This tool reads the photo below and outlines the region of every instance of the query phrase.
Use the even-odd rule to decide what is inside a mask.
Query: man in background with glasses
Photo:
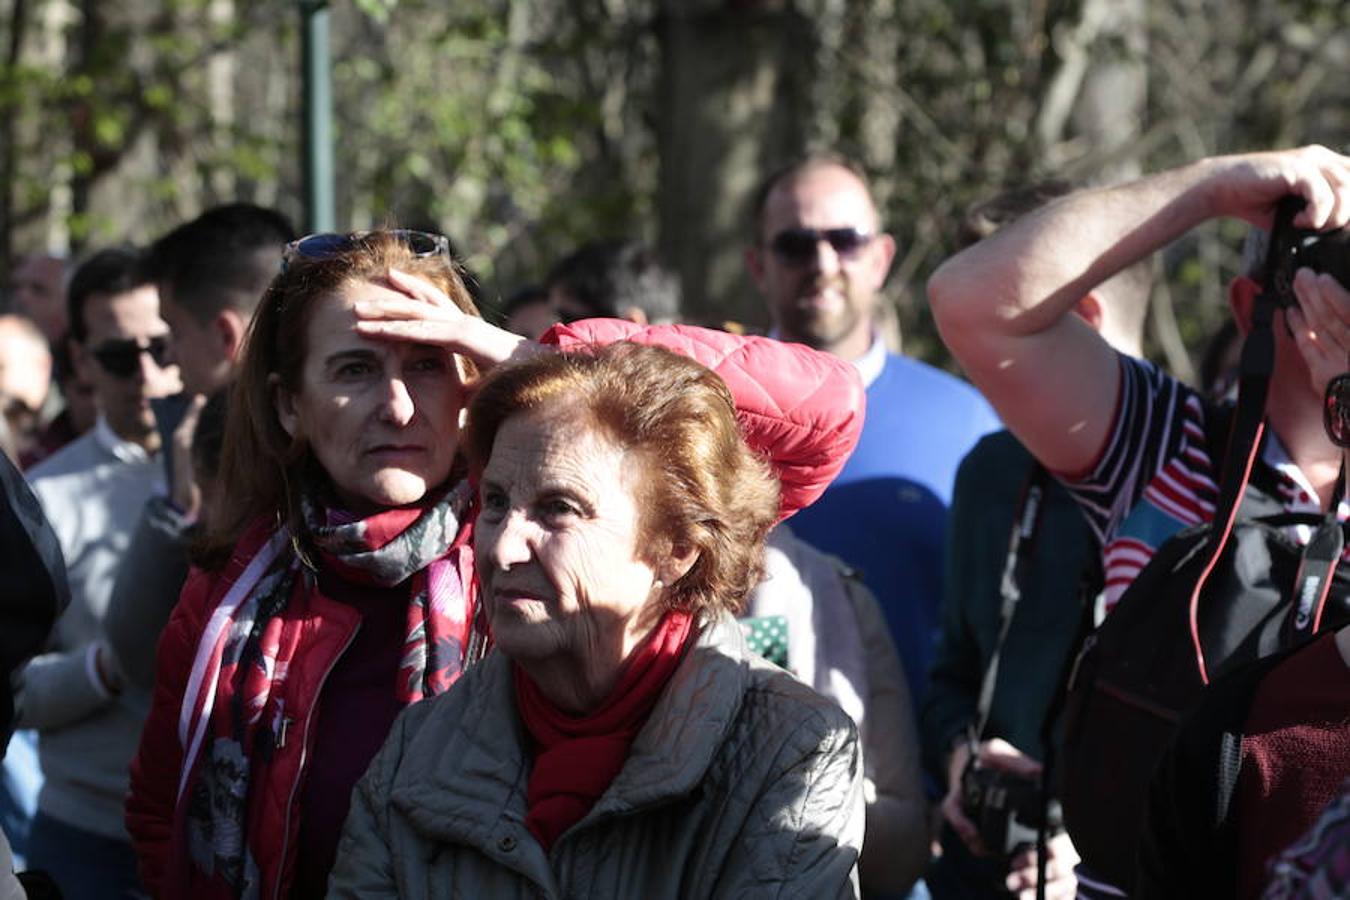
[[[66,898],[125,896],[136,890],[135,861],[121,817],[128,770],[144,718],[148,698],[134,691],[123,692],[120,675],[102,637],[102,622],[117,569],[143,505],[164,480],[156,455],[161,445],[150,402],[181,390],[178,368],[169,361],[168,326],[160,316],[158,291],[148,278],[140,251],[120,248],[98,252],[77,269],[68,288],[68,303],[76,367],[94,389],[100,413],[94,428],[33,468],[28,478],[61,545],[68,571],[72,603],[56,624],[48,652],[34,659],[24,671],[18,695],[19,725],[39,731],[39,757],[45,777],[28,841],[27,866],[52,873]]]
[[[746,255],[749,271],[767,302],[776,338],[805,344],[854,362],[867,388],[868,412],[859,444],[840,475],[816,504],[796,514],[791,525],[800,538],[856,567],[880,603],[900,655],[916,709],[921,706],[938,627],[946,520],[957,464],[981,436],[1001,427],[995,414],[972,387],[930,366],[888,351],[880,333],[881,291],[896,251],[895,239],[883,231],[866,182],[857,168],[838,157],[812,157],[773,173],[755,195],[753,242]]]

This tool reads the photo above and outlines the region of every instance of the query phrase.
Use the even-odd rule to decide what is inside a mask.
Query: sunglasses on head
[[[1327,388],[1324,400],[1324,428],[1329,438],[1339,447],[1350,448],[1350,371],[1339,375],[1332,379]]]
[[[287,245],[283,252],[282,271],[294,259],[317,260],[331,258],[353,250],[363,245],[370,236],[380,234],[392,236],[406,247],[414,258],[441,256],[450,259],[449,239],[443,235],[410,229],[393,229],[386,231],[361,231],[346,233],[317,233],[300,238]]]
[[[869,232],[853,227],[818,229],[799,227],[786,229],[777,233],[769,243],[770,250],[785,264],[800,265],[809,262],[815,258],[819,242],[826,241],[840,258],[851,258],[871,241],[872,236]]]
[[[141,353],[147,353],[158,367],[162,368],[170,364],[170,344],[167,336],[157,336],[149,339],[144,347],[133,339],[114,339],[105,341],[91,350],[91,354],[105,371],[114,376],[124,378],[132,376],[139,371]]]

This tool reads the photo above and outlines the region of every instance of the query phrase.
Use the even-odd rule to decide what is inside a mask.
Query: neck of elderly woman
[[[568,714],[579,717],[595,712],[609,698],[637,648],[658,624],[664,611],[664,605],[658,600],[648,600],[640,614],[634,617],[620,633],[603,634],[600,630],[588,628],[579,652],[556,653],[539,659],[513,655],[514,660],[552,704]]]

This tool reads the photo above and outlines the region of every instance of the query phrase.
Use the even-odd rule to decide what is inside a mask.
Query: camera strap
[[[1236,523],[1240,505],[1259,455],[1266,427],[1265,414],[1269,385],[1274,368],[1275,342],[1272,325],[1275,312],[1281,304],[1282,291],[1278,284],[1281,250],[1293,229],[1293,219],[1303,204],[1300,198],[1290,196],[1278,203],[1270,238],[1270,245],[1261,271],[1262,287],[1253,304],[1250,327],[1240,355],[1238,396],[1225,451],[1218,472],[1218,495],[1205,552],[1207,561],[1192,591],[1189,601],[1189,620],[1192,646],[1200,679],[1204,685],[1210,684],[1210,673],[1199,631],[1199,610],[1206,585],[1218,564]]]
[[[978,743],[984,736],[993,700],[1002,650],[1007,638],[1022,591],[1041,520],[1049,482],[1049,473],[1042,465],[1033,461],[1031,470],[1024,481],[1010,532],[1008,548],[1000,582],[1001,607],[999,632],[982,680],[977,705],[976,722],[971,731],[972,742]]]

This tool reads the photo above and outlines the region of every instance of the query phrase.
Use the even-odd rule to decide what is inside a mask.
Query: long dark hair
[[[479,316],[455,263],[445,256],[417,256],[391,232],[370,232],[344,251],[316,259],[297,257],[272,281],[259,304],[247,334],[237,378],[231,391],[220,464],[220,508],[212,511],[209,531],[200,545],[200,558],[209,565],[224,565],[241,534],[260,516],[273,516],[298,536],[301,532],[301,487],[325,475],[304,439],[293,439],[282,426],[273,401],[278,387],[298,393],[307,352],[307,329],[317,304],[333,299],[345,285],[380,280],[394,267],[437,285],[464,313]],[[477,375],[470,360],[457,358],[458,371],[467,379]]]

